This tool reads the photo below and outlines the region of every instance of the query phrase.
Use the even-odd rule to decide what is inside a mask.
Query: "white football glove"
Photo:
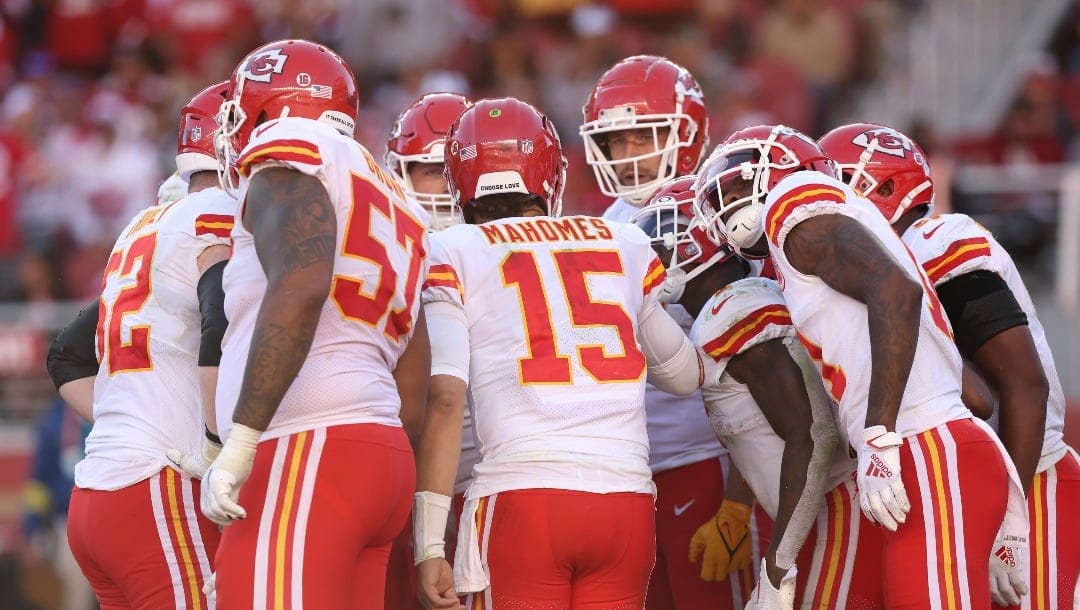
[[[198,455],[189,455],[178,449],[169,449],[166,453],[167,458],[180,470],[195,479],[202,479],[205,473],[219,453],[222,447],[221,443],[210,438],[208,429],[203,436],[201,450]]]
[[[1006,513],[1006,517],[995,541],[989,561],[990,588],[991,596],[995,604],[1001,606],[1016,606],[1020,604],[1022,596],[1028,593],[1027,576],[1027,562],[1028,546],[1027,542],[1028,526],[1026,506],[1020,507],[1025,510],[1014,509],[1010,504],[1010,510]]]
[[[202,589],[203,594],[206,596],[208,609],[216,607],[216,570],[215,572],[211,572],[210,577],[206,580]]]
[[[234,424],[230,434],[220,452],[207,471],[201,482],[201,508],[204,515],[218,525],[226,526],[236,519],[246,518],[246,510],[236,502],[239,490],[250,474],[261,432],[241,424]]]
[[[763,557],[757,584],[744,610],[793,610],[795,602],[797,569],[793,565],[781,581],[779,588],[774,587],[769,579],[766,567],[767,563]]]
[[[882,424],[864,429],[864,445],[859,449],[858,480],[860,507],[867,519],[874,523],[882,525],[895,532],[899,524],[905,522],[907,513],[911,508],[901,476],[900,454],[899,449],[904,440],[894,431],[888,431]]]

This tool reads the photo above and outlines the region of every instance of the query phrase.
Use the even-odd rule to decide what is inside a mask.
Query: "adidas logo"
[[[870,463],[866,471],[866,476],[870,477],[889,478],[893,477],[893,474],[890,468],[883,462],[877,454],[871,456]]]
[[[1012,547],[1002,546],[995,552],[995,555],[1002,563],[1011,568],[1017,567]]]

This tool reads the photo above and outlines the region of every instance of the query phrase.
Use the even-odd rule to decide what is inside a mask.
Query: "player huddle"
[[[353,139],[358,97],[352,70],[332,50],[307,41],[287,39],[254,49],[225,81],[198,93],[181,114],[177,167],[189,194],[145,209],[121,233],[105,268],[100,297],[57,336],[49,355],[49,371],[65,399],[92,423],[67,522],[71,548],[105,610],[128,608],[404,608],[495,609],[902,608],[1069,608],[1080,570],[1080,524],[1067,513],[1080,499],[1080,458],[1063,440],[1064,399],[1043,329],[1012,260],[990,233],[964,214],[933,215],[933,181],[919,145],[892,128],[861,123],[838,127],[818,141],[780,124],[743,128],[709,151],[705,98],[690,72],[659,56],[627,57],[604,74],[586,101],[581,135],[600,190],[616,200],[601,218],[560,215],[567,164],[556,129],[541,111],[515,98],[471,100],[452,93],[428,94],[403,111],[391,131],[383,164]]]

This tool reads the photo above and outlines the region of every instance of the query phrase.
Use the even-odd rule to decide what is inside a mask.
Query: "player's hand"
[[[198,455],[190,455],[174,448],[167,451],[166,456],[177,468],[189,476],[196,479],[202,479],[208,469],[220,452],[222,447],[221,443],[210,439],[207,435],[203,435],[201,450]]]
[[[989,562],[990,590],[993,602],[999,606],[1019,606],[1022,596],[1028,593],[1026,562],[1028,550],[1026,532],[1010,532],[1009,526],[1010,520],[1008,516],[995,541]]]
[[[714,517],[699,527],[691,539],[689,551],[689,562],[694,563],[703,558],[700,575],[705,582],[725,581],[730,574],[744,568],[751,563],[750,515],[752,507],[735,501],[724,500]]]
[[[202,591],[206,598],[208,607],[212,608],[216,607],[216,572],[211,572],[210,577],[205,582]]]
[[[795,602],[797,570],[793,565],[780,580],[779,585],[774,584],[770,578],[767,568],[767,561],[763,558],[757,584],[744,610],[793,610]]]
[[[435,557],[422,562],[417,566],[418,574],[418,593],[421,604],[428,610],[465,610],[464,605],[460,603],[454,588],[453,571],[448,561],[441,557]]]
[[[864,443],[859,452],[858,481],[860,505],[863,513],[870,522],[882,525],[892,531],[896,531],[898,525],[905,522],[907,513],[911,508],[901,476],[900,454],[899,449],[904,440],[895,432],[886,430],[884,426],[878,425],[864,429]]]
[[[201,488],[201,508],[204,515],[218,525],[226,526],[236,519],[246,518],[246,510],[236,502],[239,490],[250,474],[261,432],[240,424],[234,424],[230,436],[202,479]]]

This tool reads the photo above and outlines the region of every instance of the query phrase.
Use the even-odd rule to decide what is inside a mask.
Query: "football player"
[[[451,192],[466,222],[433,235],[431,272],[424,288],[425,309],[432,327],[432,378],[427,417],[418,455],[418,491],[413,512],[421,598],[429,608],[460,608],[455,592],[471,594],[470,608],[576,607],[589,608],[642,608],[655,555],[653,494],[643,404],[646,370],[653,382],[675,393],[691,393],[703,382],[705,362],[657,301],[665,273],[646,236],[635,226],[582,216],[559,218],[566,163],[557,133],[543,113],[512,97],[475,102],[450,129],[445,156]],[[481,454],[460,523],[453,577],[445,558],[443,537],[460,446],[460,429],[466,394],[470,394],[475,432]]]
[[[197,480],[220,448],[214,417],[214,390],[225,325],[221,276],[229,251],[229,236],[237,203],[219,187],[214,148],[215,116],[228,83],[217,83],[197,94],[181,111],[176,162],[179,174],[188,182],[188,195],[176,202],[152,206],[137,214],[117,239],[104,272],[101,296],[55,339],[49,354],[48,368],[63,397],[94,425],[85,443],[86,457],[75,466],[75,483],[69,511],[68,534],[71,549],[103,608],[191,608],[207,606],[202,588],[211,571],[220,534],[215,526],[199,513],[200,490]]]
[[[429,347],[419,300],[420,286],[426,272],[427,232],[422,211],[353,136],[358,98],[353,72],[334,51],[306,40],[282,40],[252,50],[235,68],[219,118],[218,155],[238,175],[241,206],[232,234],[233,252],[223,278],[229,327],[224,339],[217,396],[219,429],[225,443],[203,479],[202,511],[225,528],[216,560],[218,608],[382,608],[390,544],[405,524],[414,487],[414,459],[403,425],[420,420],[429,374]],[[225,174],[230,187],[236,186],[231,173]]]
[[[1075,452],[1063,440],[1065,401],[1052,354],[1030,296],[1011,257],[989,231],[964,214],[932,215],[934,195],[933,180],[925,155],[917,144],[899,131],[880,125],[860,123],[841,126],[827,133],[818,144],[836,162],[842,178],[856,193],[872,201],[915,255],[934,287],[951,323],[959,351],[993,387],[998,397],[1000,422],[998,434],[1010,454],[1027,493],[1031,529],[1027,538],[1030,549],[1026,582],[1031,594],[1022,600],[1024,608],[1056,608],[1068,604],[1080,569],[1080,522],[1060,518],[1080,501],[1080,463]],[[997,549],[991,558],[992,590],[997,606],[1015,606],[1020,603],[1022,587],[1017,588],[1018,558],[1010,563],[1008,551]]]
[[[759,513],[742,520],[742,513],[733,513],[741,528],[749,524],[750,532],[739,554],[747,568],[731,579],[687,563],[685,551],[699,524],[713,516],[721,505],[726,484],[732,494],[740,479],[731,471],[725,449],[711,432],[698,394],[678,398],[647,384],[645,401],[650,449],[650,464],[657,487],[657,563],[652,576],[647,604],[648,610],[682,610],[706,607],[723,609],[742,608],[756,572],[748,567],[761,558],[761,544],[769,540],[769,522]],[[597,81],[583,109],[584,121],[580,129],[590,167],[603,194],[616,198],[603,214],[604,219],[625,222],[647,202],[661,185],[676,177],[693,173],[702,159],[708,143],[708,121],[703,92],[688,70],[660,56],[633,56],[616,63]],[[675,303],[666,309],[688,333],[694,318]]]
[[[385,165],[398,180],[406,194],[420,203],[428,213],[428,230],[437,231],[463,222],[460,209],[449,194],[443,162],[446,135],[453,122],[471,103],[466,97],[453,93],[431,93],[423,96],[403,111],[395,121],[388,138]],[[393,546],[388,574],[386,610],[392,610],[419,607],[411,547],[412,525],[403,529]],[[462,432],[461,454],[454,490],[454,508],[458,517],[464,501],[464,493],[471,479],[473,467],[479,460],[469,414],[466,409]],[[452,545],[456,526],[448,529],[448,542]]]
[[[806,544],[804,575],[815,579],[807,589],[812,607],[871,607],[880,597],[880,579],[851,580],[852,569],[866,569],[866,562],[852,562],[857,544],[870,542],[860,537],[858,511],[850,510],[854,500],[853,465],[845,450],[832,457],[837,438],[829,397],[813,364],[798,341],[778,286],[770,280],[754,276],[750,263],[736,256],[727,244],[713,244],[692,215],[695,176],[685,176],[665,184],[633,219],[650,237],[667,270],[667,293],[696,318],[690,338],[720,365],[723,375],[701,388],[712,429],[730,451],[731,458],[775,524],[765,566],[757,581],[761,598],[795,597],[795,578],[783,579],[789,569],[793,577],[798,554],[817,517],[819,544]],[[691,541],[690,560],[703,556],[703,572],[708,573],[729,571],[735,550],[748,532],[730,514],[750,515],[750,508],[727,495],[716,516],[701,526]],[[755,607],[772,607],[763,599],[755,599]]]
[[[698,178],[695,211],[716,243],[723,239],[746,256],[771,257],[798,337],[817,364],[837,406],[841,434],[858,455],[859,504],[866,518],[885,527],[882,566],[885,602],[889,607],[951,605],[958,599],[968,599],[974,608],[990,605],[986,562],[1006,512],[1006,501],[1023,497],[1004,450],[984,422],[973,418],[960,399],[961,362],[944,309],[921,268],[875,207],[836,178],[833,164],[812,139],[785,126],[755,126],[735,133],[707,160]],[[978,502],[965,498],[964,491],[978,489]]]

